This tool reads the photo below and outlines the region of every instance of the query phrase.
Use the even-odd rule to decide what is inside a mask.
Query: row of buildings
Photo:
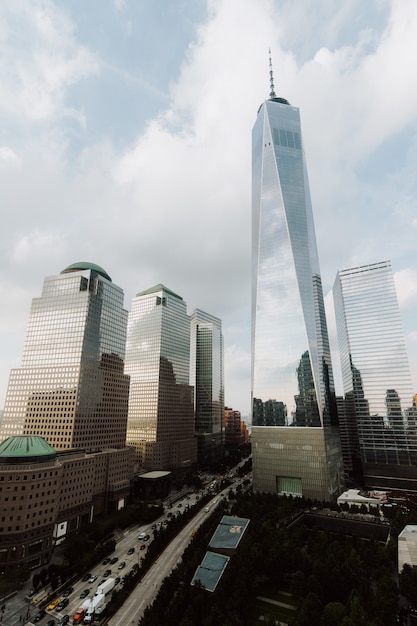
[[[347,478],[354,484],[369,489],[415,490],[417,485],[417,412],[391,265],[387,260],[338,271],[333,291],[344,392],[344,396],[336,398],[312,209],[302,137],[299,109],[275,94],[272,70],[270,66],[271,96],[260,106],[252,136],[252,422],[253,489],[331,501],[341,492]]]
[[[90,263],[75,263],[58,274],[45,279],[41,296],[32,300],[21,367],[11,370],[0,434],[0,566],[4,568],[26,564],[32,568],[47,561],[54,545],[101,514],[124,507],[130,496],[133,479],[147,472],[165,472],[181,479],[187,472],[223,458],[225,439],[223,340],[221,320],[197,308],[188,316],[185,300],[161,284],[136,295],[129,313],[124,308],[122,289],[114,284],[105,269]],[[227,429],[228,440],[236,442],[236,412],[228,409],[234,416]]]

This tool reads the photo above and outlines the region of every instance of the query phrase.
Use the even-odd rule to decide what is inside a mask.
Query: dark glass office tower
[[[318,257],[306,165],[303,148],[299,110],[283,98],[276,97],[271,79],[271,97],[260,106],[252,136],[252,383],[254,478],[254,488],[322,499],[334,498],[342,487],[343,475],[331,361]]]
[[[199,309],[195,309],[191,314],[190,357],[190,384],[194,390],[195,431],[198,442],[198,459],[201,466],[209,466],[211,462],[220,460],[224,453],[224,371],[222,323],[220,319]]]
[[[28,325],[21,368],[11,370],[1,431],[2,438],[18,435],[34,435],[43,437],[55,450],[75,449],[125,448],[129,389],[129,377],[123,373],[128,312],[123,307],[123,290],[113,283],[109,275],[98,265],[82,262],[68,266],[59,275],[45,278],[41,297],[33,299]]]
[[[398,489],[415,489],[417,482],[417,458],[416,413],[409,365],[392,270],[390,261],[383,261],[339,271],[334,284],[333,292],[342,371],[346,420],[357,428],[364,484],[369,488]]]

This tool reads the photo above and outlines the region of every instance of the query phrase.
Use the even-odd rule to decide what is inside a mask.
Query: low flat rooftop
[[[250,519],[224,515],[226,516],[223,516],[212,537],[209,543],[209,548],[214,549],[221,552],[223,548],[228,551],[236,549],[244,534],[248,526]]]
[[[230,557],[218,554],[208,551],[205,555],[204,559],[197,569],[191,582],[191,585],[195,585],[198,583],[207,590],[213,592],[217,585],[230,559]]]

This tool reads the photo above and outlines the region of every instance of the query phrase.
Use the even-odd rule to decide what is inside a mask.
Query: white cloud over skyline
[[[251,131],[259,105],[268,95],[268,48],[272,50],[276,91],[300,108],[324,289],[328,295],[338,269],[390,258],[394,269],[416,392],[417,388],[416,333],[416,295],[417,97],[414,81],[417,52],[417,6],[413,0],[375,0],[367,3],[305,0],[302,4],[275,0],[191,0],[148,3],[83,1],[21,0],[0,5],[0,176],[3,222],[0,251],[1,338],[0,375],[0,408],[4,401],[10,368],[19,367],[31,298],[40,296],[43,279],[82,259],[100,264],[124,290],[127,310],[134,294],[161,282],[185,298],[190,313],[195,306],[222,318],[225,341],[226,404],[248,415],[250,400]]]

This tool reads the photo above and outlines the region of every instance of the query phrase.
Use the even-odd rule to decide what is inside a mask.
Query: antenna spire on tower
[[[269,64],[270,84],[270,98],[276,98],[276,94],[274,88],[273,70],[272,65],[271,53],[271,49],[269,47]]]

